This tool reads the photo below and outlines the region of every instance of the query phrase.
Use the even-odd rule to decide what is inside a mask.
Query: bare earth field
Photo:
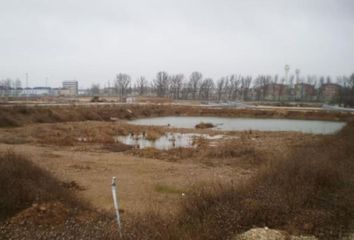
[[[146,127],[130,126],[124,123],[86,122],[39,124],[16,128],[0,130],[1,140],[15,144],[1,144],[0,149],[4,151],[10,149],[30,157],[33,162],[46,169],[63,182],[74,181],[84,189],[78,194],[98,208],[109,209],[113,208],[110,187],[111,176],[118,176],[122,207],[125,211],[134,212],[147,210],[155,205],[162,210],[176,210],[176,202],[182,198],[182,193],[186,193],[191,186],[207,182],[218,182],[241,181],[257,170],[256,165],[269,158],[274,154],[285,154],[287,148],[315,140],[321,137],[309,134],[275,132],[270,133],[256,132],[250,134],[246,132],[227,133],[231,136],[237,136],[241,138],[232,141],[231,146],[239,149],[253,147],[261,155],[254,159],[254,153],[246,153],[235,157],[231,156],[218,157],[218,154],[222,154],[223,150],[215,149],[216,157],[201,158],[188,152],[211,151],[204,146],[188,151],[186,158],[179,157],[177,153],[165,151],[152,151],[156,155],[155,159],[143,157],[152,153],[148,150],[130,150],[122,152],[112,152],[104,148],[108,137],[114,137],[109,135],[101,141],[100,137],[107,131],[117,132],[131,128],[131,131],[162,131],[159,127]],[[77,141],[73,143],[69,141],[89,131],[93,141],[88,143],[84,143]],[[209,133],[214,130],[201,130],[197,132]],[[57,141],[63,135],[65,140]],[[184,129],[184,132],[195,131]]]
[[[25,156],[36,165],[52,174],[62,186],[75,194],[79,200],[88,204],[89,208],[109,218],[109,226],[114,228],[114,215],[111,191],[111,177],[117,176],[122,217],[142,215],[155,211],[164,216],[176,215],[180,211],[181,205],[194,191],[202,186],[229,185],[242,185],[258,174],[272,159],[288,158],[293,151],[319,144],[332,136],[308,134],[292,132],[264,132],[256,131],[224,132],[207,129],[167,129],[163,127],[133,126],[124,120],[152,116],[185,115],[212,116],[226,116],[317,119],[351,121],[353,115],[345,113],[312,112],[277,110],[272,111],[221,109],[199,109],[194,107],[153,105],[152,107],[128,105],[126,106],[96,106],[91,108],[61,107],[30,109],[21,107],[0,109],[0,153],[9,151]],[[217,145],[210,146],[207,140],[201,138],[195,148],[181,148],[168,150],[144,149],[136,149],[115,141],[114,136],[145,133],[149,136],[160,136],[167,132],[201,133],[213,135],[224,134],[224,138],[219,140]],[[26,235],[19,234],[17,239],[25,239]],[[91,239],[98,239],[93,234]],[[113,236],[106,236],[107,240]],[[131,236],[126,239],[135,239]]]

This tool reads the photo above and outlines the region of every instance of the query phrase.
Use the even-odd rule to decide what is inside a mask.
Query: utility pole
[[[26,82],[26,103],[27,105],[28,97],[28,84],[29,74],[27,73],[25,74]]]
[[[300,83],[300,70],[298,69],[297,68],[295,72],[296,74],[296,83]]]
[[[289,65],[285,65],[285,69],[284,67],[285,71],[285,80],[286,84],[289,84],[289,74],[290,66]]]

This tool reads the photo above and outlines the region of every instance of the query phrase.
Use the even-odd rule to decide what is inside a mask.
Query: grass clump
[[[0,115],[0,128],[12,127],[16,127],[20,126],[20,124],[17,119],[9,115],[7,114],[9,113],[4,113],[4,115]]]
[[[200,129],[214,128],[216,126],[211,123],[207,123],[201,122],[195,126],[195,128]]]
[[[155,191],[159,193],[174,194],[182,194],[183,192],[182,190],[174,187],[163,184],[156,184],[154,190],[155,188]]]
[[[9,135],[1,137],[0,138],[0,143],[11,144],[15,145],[16,144],[24,144],[29,142],[29,141],[26,137],[18,136],[14,136]]]
[[[155,129],[147,129],[147,130],[143,132],[143,136],[148,140],[152,141],[156,141],[158,139],[164,134],[161,130]]]

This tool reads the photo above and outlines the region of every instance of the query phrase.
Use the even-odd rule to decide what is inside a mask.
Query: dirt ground
[[[110,184],[113,176],[117,176],[121,206],[125,212],[134,213],[148,211],[153,208],[162,211],[173,212],[184,198],[188,197],[188,191],[195,186],[202,184],[236,182],[241,182],[257,171],[257,167],[275,154],[279,155],[286,154],[287,149],[318,140],[322,137],[318,135],[286,132],[219,132],[208,129],[199,130],[193,129],[169,129],[169,131],[195,132],[213,134],[223,134],[236,137],[238,139],[213,148],[206,145],[195,149],[185,149],[187,153],[181,156],[174,155],[176,151],[152,151],[155,155],[151,155],[151,150],[135,149],[122,152],[113,152],[105,149],[106,144],[112,144],[106,139],[111,139],[117,133],[152,131],[163,134],[167,130],[161,127],[142,127],[129,125],[124,122],[114,123],[110,122],[86,121],[82,122],[31,124],[23,127],[0,129],[0,151],[11,150],[29,156],[32,161],[49,171],[60,180],[67,183],[74,181],[80,188],[77,194],[98,209],[112,211],[113,207]],[[82,135],[89,136],[92,141],[86,143],[78,142],[77,138]],[[234,149],[240,149],[235,154]]]
[[[234,180],[241,180],[250,174],[250,170],[230,168],[226,166],[218,167],[210,167],[200,164],[182,164],[160,160],[149,159],[131,156],[123,153],[110,153],[86,152],[78,151],[69,147],[56,147],[48,146],[44,147],[27,144],[23,145],[13,146],[5,144],[0,144],[0,151],[11,149],[21,154],[29,155],[35,163],[51,172],[63,182],[74,181],[85,190],[78,191],[78,195],[92,204],[95,208],[108,210],[112,209],[113,205],[111,193],[111,180],[112,176],[116,176],[118,180],[118,185],[122,210],[130,212],[139,212],[147,210],[150,208],[157,207],[163,210],[171,211],[175,209],[176,202],[183,198],[182,193],[187,197],[189,188],[193,185],[202,182],[222,182]]]
[[[164,216],[177,215],[182,203],[192,195],[193,189],[202,186],[226,185],[230,183],[246,183],[249,178],[256,175],[259,170],[273,159],[287,159],[287,155],[298,148],[302,149],[320,142],[329,136],[291,132],[236,131],[232,132],[207,129],[177,129],[164,127],[131,125],[126,120],[154,116],[208,116],[313,119],[348,121],[354,117],[350,114],[344,113],[308,112],[280,110],[273,111],[201,108],[181,106],[172,106],[152,105],[148,108],[140,105],[122,106],[99,106],[82,108],[78,107],[28,108],[19,107],[11,109],[0,108],[0,152],[11,151],[24,155],[40,167],[48,171],[66,187],[75,192],[79,199],[90,204],[90,209],[97,210],[100,216],[109,216],[108,222],[114,224],[114,213],[111,189],[111,180],[114,175],[118,180],[118,191],[123,219],[129,216],[157,212]],[[151,148],[143,149],[133,148],[115,141],[115,136],[144,133],[153,140],[167,132],[193,133],[225,136],[215,142],[203,139],[198,140],[195,148],[179,148],[167,150],[159,150]],[[16,229],[21,233],[22,229],[15,225]]]

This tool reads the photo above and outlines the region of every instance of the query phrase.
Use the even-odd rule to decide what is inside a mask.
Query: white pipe
[[[112,180],[112,193],[113,199],[116,215],[117,222],[119,230],[120,237],[122,237],[122,228],[120,218],[119,210],[119,206],[117,198],[117,192],[116,190],[117,186],[116,181],[116,177],[113,177]]]

